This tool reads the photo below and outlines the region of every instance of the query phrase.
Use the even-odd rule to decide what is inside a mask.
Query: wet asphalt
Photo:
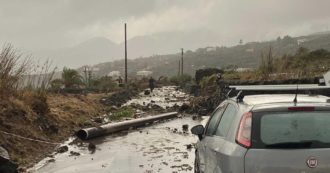
[[[195,125],[200,124],[200,121],[194,120],[190,117],[179,118],[156,124],[143,128],[91,140],[87,141],[96,144],[96,151],[92,153],[84,146],[70,145],[68,152],[56,155],[53,161],[42,165],[42,162],[36,166],[33,172],[48,173],[89,173],[93,172],[102,173],[154,173],[193,172],[194,154],[194,148],[189,149],[189,145],[194,144],[198,139],[189,132],[183,133],[182,125],[189,124],[189,129]],[[80,152],[80,156],[74,156],[70,155],[70,151]],[[51,158],[46,158],[43,162],[47,162]]]

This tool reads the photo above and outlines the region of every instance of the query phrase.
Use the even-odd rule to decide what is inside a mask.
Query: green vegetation
[[[261,80],[292,79],[309,78],[320,77],[325,73],[330,70],[330,52],[324,49],[319,49],[314,51],[310,51],[307,49],[302,47],[297,50],[296,54],[290,55],[284,55],[280,58],[276,58],[273,54],[272,48],[269,48],[267,53],[261,53],[261,64],[257,69],[240,72],[236,70],[226,70],[223,75],[224,80],[244,80],[242,81],[251,80]]]
[[[192,78],[191,76],[187,74],[185,74],[178,76],[174,76],[170,78],[170,82],[178,86],[185,87],[186,85],[187,84],[192,82]]]
[[[226,66],[233,65],[239,67],[257,69],[261,63],[260,53],[265,51],[268,52],[269,47],[272,46],[272,53],[274,56],[274,60],[285,55],[290,56],[295,54],[299,47],[305,47],[312,51],[322,48],[329,51],[330,49],[330,34],[328,33],[321,34],[299,37],[292,37],[288,36],[275,38],[271,41],[261,42],[252,42],[230,47],[216,46],[211,48],[200,48],[196,50],[187,50],[184,54],[184,73],[191,75],[194,75],[197,69],[210,68],[214,68],[225,69]],[[136,72],[147,67],[152,72],[154,77],[165,76],[175,76],[177,73],[178,61],[181,54],[171,54],[167,55],[154,55],[154,56],[129,60],[129,64],[135,64],[129,67],[129,76],[135,76]],[[94,66],[99,69],[97,76],[102,76],[106,75],[111,71],[119,71],[123,74],[124,72],[122,68],[123,61],[121,60],[105,63]],[[267,58],[267,53],[265,53],[263,57]],[[297,43],[300,40],[305,40],[302,42]]]
[[[110,115],[109,114],[109,119],[114,120],[119,120],[125,118],[132,118],[134,115],[134,109],[130,107],[121,107],[121,108]]]
[[[79,88],[79,84],[80,86],[83,82],[82,83],[82,78],[78,71],[73,69],[70,69],[65,67],[64,69],[63,67],[62,76],[62,80],[65,87],[66,88]]]

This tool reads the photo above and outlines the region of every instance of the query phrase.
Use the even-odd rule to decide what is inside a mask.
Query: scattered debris
[[[189,144],[185,146],[188,148],[186,149],[190,150],[194,147],[193,146],[192,144]]]
[[[80,153],[74,151],[70,151],[70,156],[80,156]]]
[[[67,148],[69,147],[65,145],[60,147],[56,150],[56,153],[62,153],[67,152],[69,148]]]
[[[189,130],[189,125],[188,124],[184,124],[183,126],[182,124],[182,129],[185,133],[186,132]]]
[[[96,145],[92,143],[89,143],[88,146],[88,150],[92,153],[94,153],[96,149]]]

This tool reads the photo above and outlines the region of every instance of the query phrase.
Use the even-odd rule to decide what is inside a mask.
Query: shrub
[[[82,78],[80,74],[79,74],[77,70],[71,69],[64,67],[62,74],[62,78],[65,88],[78,88],[78,86],[82,84]]]
[[[188,83],[190,83],[192,81],[192,77],[191,76],[187,74],[183,74],[182,76],[174,76],[170,78],[170,82],[176,85],[183,87]]]

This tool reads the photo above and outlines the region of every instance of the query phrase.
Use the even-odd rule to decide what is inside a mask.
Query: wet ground
[[[42,166],[42,162],[36,166],[34,172],[46,173],[64,173],[68,172],[85,173],[95,172],[104,173],[149,173],[162,172],[166,173],[175,172],[193,172],[194,152],[194,148],[190,148],[190,145],[196,142],[197,138],[188,132],[189,133],[183,133],[182,126],[188,124],[190,129],[191,127],[200,123],[199,121],[195,121],[190,117],[179,118],[147,127],[128,132],[96,139],[88,141],[93,143],[96,145],[96,149],[94,153],[92,153],[85,147],[79,147],[75,145],[70,147],[68,152],[56,155],[53,161]],[[70,151],[78,152],[81,156],[71,156]],[[44,160],[50,160],[50,158]]]
[[[88,173],[92,172],[101,173],[152,173],[161,172],[165,173],[184,172],[193,172],[194,154],[194,144],[198,139],[190,133],[190,128],[195,125],[200,124],[200,120],[193,120],[192,115],[152,124],[147,127],[124,132],[87,141],[80,145],[76,143],[73,145],[68,145],[74,139],[71,139],[62,145],[70,147],[64,148],[64,152],[60,154],[56,154],[43,160],[30,170],[31,172],[46,173]],[[163,109],[179,107],[184,103],[188,101],[189,95],[179,91],[175,86],[170,87],[156,88],[153,93],[146,95],[143,91],[138,97],[127,102],[124,106],[131,105],[139,105],[138,108],[150,107],[152,110],[155,105]],[[96,145],[96,150],[89,150],[88,143],[92,143]],[[137,108],[136,112],[143,112]]]

